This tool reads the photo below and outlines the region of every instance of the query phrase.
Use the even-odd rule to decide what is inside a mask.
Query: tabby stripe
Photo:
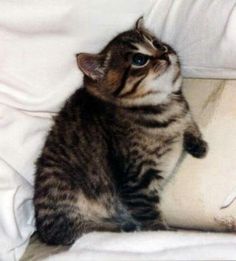
[[[157,156],[161,158],[162,156],[171,151],[173,150],[170,148],[168,148],[166,149],[161,152],[157,152]]]
[[[181,89],[175,92],[172,93],[175,95],[182,96],[182,90]],[[181,101],[182,103],[182,100]]]
[[[131,43],[133,42],[125,41],[121,41],[131,49],[134,50],[138,50],[138,47],[133,44]]]
[[[160,175],[158,174],[162,172],[161,171],[153,168],[149,168],[145,173],[145,176],[152,176],[156,179],[162,179],[164,178]]]
[[[126,205],[128,205],[128,207],[132,207],[145,208],[151,208],[153,207],[151,203],[146,201],[140,200],[130,200],[132,201],[128,201],[127,200]]]
[[[145,70],[137,69],[133,68],[135,69],[133,69],[130,71],[130,75],[134,77],[140,77],[144,75],[147,75],[147,72]]]
[[[46,185],[42,188],[37,190],[37,198],[43,198],[47,197],[47,201],[55,202],[55,200],[63,200],[63,195],[59,194],[59,190],[61,192],[60,190],[56,188],[52,188],[52,186],[46,186]],[[73,195],[72,197],[69,193],[68,195],[68,191],[65,191],[65,192],[68,196],[69,194],[73,201]],[[38,208],[40,204],[37,204]],[[41,205],[40,208],[42,208]]]
[[[133,216],[137,221],[141,221],[154,220],[160,217],[160,214],[154,210],[144,211],[144,209],[141,209],[140,213],[133,213]]]
[[[125,71],[122,77],[120,85],[118,87],[113,93],[114,96],[118,96],[121,92],[125,86],[126,84],[126,82],[128,78],[131,66],[129,66]]]
[[[151,168],[149,169],[148,169],[142,177],[139,183],[133,186],[129,185],[125,191],[127,194],[127,192],[131,192],[147,188],[151,183],[153,180],[158,179],[163,179],[163,177],[158,174],[161,172],[161,171]]]
[[[119,95],[120,99],[121,98],[131,95],[136,92],[136,91],[140,84],[146,76],[145,74],[143,77],[134,84],[131,90],[123,94]]]
[[[147,91],[146,93],[134,96],[133,99],[137,99],[145,97],[145,96],[158,94],[161,92],[157,91]]]
[[[181,73],[180,74],[180,70],[179,69],[172,83],[174,84],[179,78]]]
[[[156,201],[149,201],[148,199],[142,198],[131,198],[128,200],[126,200],[125,204],[126,204],[131,207],[135,207],[150,208],[154,207],[159,201],[158,200]]]
[[[177,121],[176,120],[175,118],[170,118],[169,120],[161,122],[159,121],[154,120],[140,119],[136,120],[135,122],[138,124],[148,128],[165,128],[169,126],[171,124]]]
[[[149,168],[143,175],[139,183],[135,186],[135,190],[138,190],[146,188],[150,185],[153,180],[162,179],[164,178],[158,174],[162,171],[160,171],[152,168]]]
[[[137,198],[130,197],[127,201],[126,199],[126,204],[128,204],[132,205],[136,203],[144,204],[145,205],[150,205],[148,206],[153,205],[157,202],[155,201],[148,201],[150,200],[145,197],[135,197]]]
[[[146,201],[150,203],[157,203],[159,202],[159,198],[158,195],[148,195],[137,192],[132,192],[134,193],[123,193],[122,195],[126,201],[137,199],[141,199]]]
[[[138,176],[141,172],[143,167],[146,166],[154,166],[156,165],[155,161],[151,160],[143,160],[143,161],[139,163],[137,167],[134,170],[130,169],[134,166],[133,165],[129,166],[126,172],[127,174],[128,179],[129,181],[136,180]]]
[[[150,106],[146,105],[148,106],[135,106],[127,108],[130,112],[147,114],[160,114],[166,111],[166,107],[168,107],[164,105]]]

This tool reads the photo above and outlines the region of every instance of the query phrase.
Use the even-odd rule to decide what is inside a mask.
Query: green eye
[[[132,64],[136,66],[143,66],[149,61],[150,57],[147,55],[140,53],[135,53],[132,58]]]

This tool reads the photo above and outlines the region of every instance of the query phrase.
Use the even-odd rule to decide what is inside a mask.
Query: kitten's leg
[[[200,131],[198,127],[194,121],[192,120],[185,130],[184,135],[184,149],[193,156],[197,158],[202,158],[207,154],[208,146],[206,142],[202,139],[202,136]]]
[[[139,191],[132,190],[131,186],[130,189],[128,193],[127,192],[123,193],[123,200],[128,208],[133,217],[137,222],[141,224],[140,229],[144,231],[157,230],[165,230],[169,229],[169,228],[163,217],[161,212],[158,206],[159,204],[160,199],[158,195],[158,192],[150,191],[143,191],[137,190]]]
[[[75,191],[67,192],[70,198],[62,197],[65,195],[55,188],[53,190],[53,194],[49,191],[44,190],[46,197],[39,195],[36,193],[34,201],[35,205],[36,221],[36,226],[39,236],[43,242],[52,245],[70,245],[80,236],[85,233],[93,231],[125,231],[127,232],[137,230],[139,226],[138,222],[135,221],[124,206],[110,194],[111,195],[104,195],[104,197],[100,196],[97,200],[88,198],[81,192],[75,195]]]

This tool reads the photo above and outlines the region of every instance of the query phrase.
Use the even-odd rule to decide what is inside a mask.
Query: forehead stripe
[[[144,45],[140,44],[135,44],[135,45],[138,49],[139,52],[143,54],[145,54],[151,56],[154,54],[146,48],[145,47]]]
[[[133,44],[129,42],[126,43],[126,44],[130,49],[134,50],[138,50],[137,46],[136,46]]]

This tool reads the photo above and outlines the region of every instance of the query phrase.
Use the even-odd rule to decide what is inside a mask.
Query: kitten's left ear
[[[137,21],[136,20],[135,29],[139,31],[143,29],[144,27],[144,20],[142,15],[141,17],[139,17]]]
[[[80,53],[76,55],[77,59],[77,62],[78,66],[85,75],[94,80],[100,80],[104,75],[104,68],[103,64],[104,60],[104,56],[102,55],[96,54]]]

